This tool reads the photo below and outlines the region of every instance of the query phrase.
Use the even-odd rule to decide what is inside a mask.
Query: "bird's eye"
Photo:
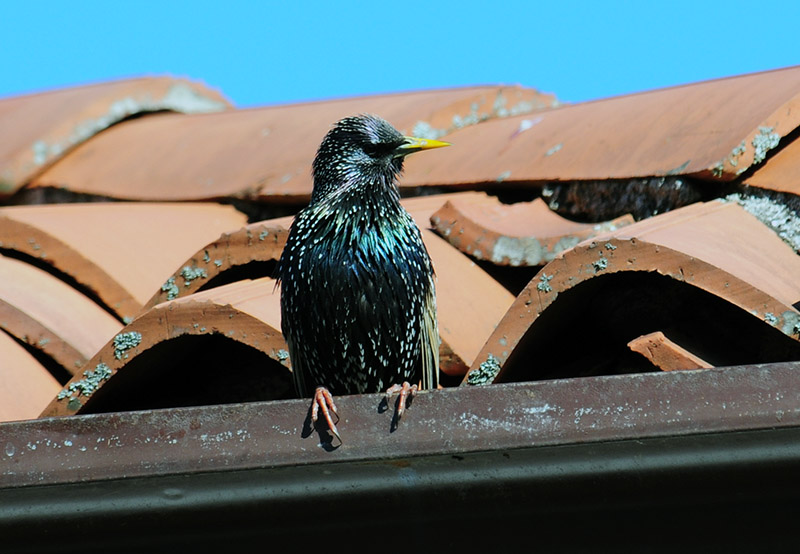
[[[368,143],[363,145],[363,150],[366,154],[370,156],[374,156],[377,152],[377,147],[378,145],[372,143]]]
[[[374,158],[381,158],[389,155],[403,143],[401,142],[382,142],[378,143],[368,143],[363,146],[363,149],[366,154]]]
[[[368,143],[363,146],[364,152],[368,155],[372,157],[380,157],[388,153],[390,145],[383,143]]]

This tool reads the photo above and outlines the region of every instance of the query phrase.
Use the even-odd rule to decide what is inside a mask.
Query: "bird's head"
[[[393,183],[396,175],[402,170],[403,161],[406,155],[423,150],[446,146],[450,143],[435,140],[405,136],[382,118],[372,115],[359,115],[339,120],[323,139],[313,163],[314,188],[312,202],[321,199],[344,185],[353,184],[366,186],[377,182],[389,184]]]

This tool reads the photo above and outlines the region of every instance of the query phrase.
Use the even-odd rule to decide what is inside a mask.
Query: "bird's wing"
[[[295,390],[301,398],[309,397],[311,392],[306,389],[305,376],[306,370],[302,366],[302,356],[293,347],[291,342],[287,341],[288,343],[290,360],[292,364],[292,374]]]
[[[437,389],[439,382],[439,338],[436,314],[436,308],[435,289],[432,281],[425,299],[425,304],[423,309],[422,326],[420,335],[422,364],[422,388],[426,390],[431,389]]]

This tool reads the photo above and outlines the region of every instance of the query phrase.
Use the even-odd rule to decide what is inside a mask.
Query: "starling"
[[[433,268],[419,229],[407,211],[401,206],[397,182],[406,154],[449,145],[444,142],[405,136],[380,117],[361,115],[340,120],[324,137],[313,163],[313,191],[309,205],[296,215],[275,273],[281,285],[282,330],[289,348],[296,391],[302,397],[312,396],[311,417],[314,422],[321,410],[332,433],[341,441],[331,414],[337,415],[332,395],[379,392],[400,393],[394,422],[403,414],[407,397],[417,391],[418,382],[424,390],[438,387],[438,339]]]

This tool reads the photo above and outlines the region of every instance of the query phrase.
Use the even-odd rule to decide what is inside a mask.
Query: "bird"
[[[450,145],[442,141],[403,135],[383,118],[369,114],[361,114],[336,121],[323,138],[312,164],[313,186],[310,203],[295,216],[275,272],[281,291],[281,329],[287,343],[296,393],[302,398],[312,396],[311,419],[315,424],[321,411],[332,434],[342,443],[332,415],[339,418],[333,395],[385,392],[387,407],[393,394],[399,393],[393,422],[395,426],[406,409],[407,399],[420,389],[437,389],[439,376],[438,336],[434,269],[417,224],[401,204],[397,181],[407,154]]]

